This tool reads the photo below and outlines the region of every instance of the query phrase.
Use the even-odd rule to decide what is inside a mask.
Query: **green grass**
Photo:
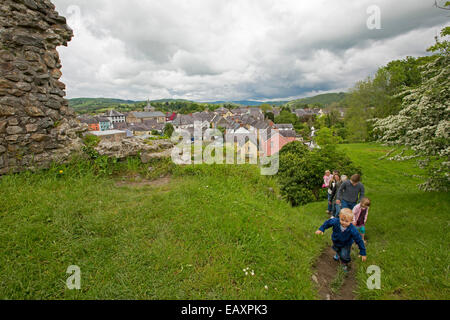
[[[337,294],[341,288],[345,280],[346,274],[342,267],[338,266],[340,267],[337,267],[337,272],[335,277],[330,284],[330,288],[332,293],[335,294]]]
[[[246,166],[207,166],[178,168],[170,185],[157,188],[116,187],[111,179],[88,174],[81,177],[70,175],[69,168],[65,168],[66,177],[53,172],[7,176],[1,180],[0,247],[0,298],[5,299],[311,299],[317,297],[311,280],[311,263],[323,244],[311,234],[319,220],[308,215],[302,215],[268,191],[269,187],[276,188],[274,181],[260,176],[256,167]],[[69,291],[65,286],[66,270],[69,265],[78,265],[82,271],[81,291]],[[256,272],[254,276],[245,276],[243,269],[248,267]]]
[[[416,167],[414,160],[402,162],[383,160],[379,160],[390,148],[374,144],[355,144],[339,146],[353,159],[355,163],[363,168],[364,175],[363,179],[366,189],[366,195],[372,200],[372,204],[367,222],[368,254],[368,262],[364,263],[359,262],[358,279],[359,284],[357,296],[361,299],[446,299],[450,297],[449,267],[450,263],[449,248],[450,239],[449,232],[449,225],[450,199],[448,193],[426,193],[419,190],[416,185],[424,182],[419,176],[425,177],[425,173]],[[381,282],[381,290],[368,290],[366,284],[367,278],[366,269],[368,265],[377,265],[382,269]]]
[[[258,169],[250,165],[234,166],[191,166],[174,168],[167,163],[155,164],[150,178],[156,178],[168,172],[174,172],[170,184],[157,187],[116,186],[116,169],[98,176],[99,169],[91,170],[81,163],[61,167],[42,172],[5,176],[0,179],[0,299],[316,299],[318,295],[311,279],[313,263],[329,241],[329,231],[326,237],[315,237],[314,232],[324,222],[326,205],[322,202],[295,208],[277,198],[278,188],[275,179],[260,176]],[[410,175],[422,174],[411,162],[401,163],[378,159],[387,148],[376,145],[341,145],[363,170],[367,194],[373,200],[367,226],[368,246],[368,263],[356,262],[358,282],[358,297],[362,299],[447,299],[449,295],[448,266],[448,223],[449,201],[447,193],[422,193],[415,187],[421,180]],[[366,269],[371,263],[382,268],[382,289],[371,291],[366,288]],[[71,265],[79,265],[82,273],[80,292],[66,289],[66,268]],[[122,164],[114,164],[122,171],[143,173],[144,167],[134,158]],[[243,269],[255,270],[255,276],[246,276]]]

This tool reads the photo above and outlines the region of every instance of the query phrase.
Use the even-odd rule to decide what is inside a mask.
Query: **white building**
[[[117,123],[122,123],[126,122],[126,118],[125,115],[114,110],[111,110],[106,113],[105,117],[107,117],[112,124]]]

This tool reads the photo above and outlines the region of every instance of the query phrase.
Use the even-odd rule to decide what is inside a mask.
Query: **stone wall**
[[[38,168],[46,167],[53,161],[64,161],[81,146],[80,133],[86,130],[76,119],[75,113],[68,106],[68,102],[65,98],[65,85],[59,81],[62,74],[60,61],[56,46],[65,45],[71,40],[73,33],[66,23],[66,19],[58,15],[53,4],[47,0],[1,0],[0,5],[0,174]]]

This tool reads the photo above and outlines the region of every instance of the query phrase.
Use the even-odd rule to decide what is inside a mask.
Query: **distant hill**
[[[262,101],[264,102],[248,100],[238,101],[223,101],[207,102],[210,104],[236,104],[246,106],[259,106],[263,104],[267,104],[272,105],[279,106],[283,105],[294,106],[298,104],[315,104],[319,105],[323,107],[327,107],[335,102],[340,102],[344,100],[348,93],[341,92],[339,93],[333,93],[321,94],[316,96],[310,97],[289,101]]]
[[[88,113],[95,113],[102,112],[109,108],[113,108],[117,109],[120,106],[127,106],[131,107],[135,104],[140,102],[136,101],[106,98],[75,98],[73,99],[69,99],[69,106],[73,108],[76,112],[81,114]]]
[[[89,113],[100,113],[112,108],[122,112],[132,111],[142,107],[147,101],[140,101],[105,98],[75,98],[73,99],[69,99],[69,104],[78,114]],[[255,107],[264,104],[279,106],[284,105],[294,108],[298,105],[311,104],[319,105],[323,107],[327,107],[333,103],[343,101],[347,95],[347,93],[340,92],[342,93],[333,93],[323,94],[311,97],[304,98],[291,101],[268,101],[264,102],[249,100],[227,101],[199,102],[197,103],[216,105],[230,104]],[[179,102],[194,103],[193,101],[182,99],[160,99],[158,100],[151,100],[151,102],[159,103],[172,102]]]
[[[215,104],[213,105],[222,104],[233,104],[245,106],[259,106],[263,104],[276,105],[278,105],[277,106],[286,104],[289,101],[272,101],[264,102],[247,100],[243,100],[241,101],[220,101],[208,102],[208,104]]]
[[[137,102],[138,101],[128,100],[115,99],[107,98],[76,98],[72,99],[69,99],[69,106],[74,107],[88,105],[94,106],[95,105],[100,105],[121,104],[132,104]]]
[[[124,100],[120,99],[106,98],[74,98],[69,100],[69,106],[73,108],[76,112],[80,114],[89,113],[98,113],[106,111],[108,109],[115,109],[118,111],[126,112],[135,110],[144,105],[147,101]],[[188,100],[178,99],[161,99],[159,100],[152,100],[151,102],[165,103],[166,102],[192,102]]]
[[[341,92],[339,93],[333,93],[321,94],[316,96],[299,99],[288,102],[287,106],[294,106],[300,104],[315,104],[319,105],[323,107],[327,107],[331,105],[332,103],[337,102],[335,103],[341,102],[345,99],[348,94],[348,93]]]

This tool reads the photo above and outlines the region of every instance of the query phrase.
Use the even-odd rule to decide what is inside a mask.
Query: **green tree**
[[[279,116],[275,117],[274,122],[278,124],[294,124],[298,121],[297,116],[289,111],[283,110],[280,114]]]
[[[310,151],[303,143],[297,142],[293,142],[283,147],[280,153],[280,168],[277,176],[281,187],[281,194],[294,206],[296,206],[323,199],[326,199],[326,192],[321,188],[323,176],[325,170],[336,169],[344,174],[351,175],[355,173],[361,174],[360,168],[356,167],[344,153],[340,152],[333,146],[326,146],[321,149]]]
[[[368,126],[367,119],[370,119],[370,117],[367,117],[367,113],[364,113],[364,108],[354,106],[347,110],[345,118],[345,125],[347,133],[347,142],[365,142],[368,137]]]
[[[262,113],[266,113],[269,112],[273,110],[272,106],[268,104],[262,104],[260,107],[260,109],[264,112]]]
[[[171,137],[174,131],[174,128],[172,124],[171,123],[167,123],[164,128],[164,133],[167,137]]]
[[[267,112],[266,114],[265,112],[265,117],[273,122],[275,122],[275,117],[273,113],[271,112]]]
[[[334,145],[338,144],[342,142],[342,138],[337,135],[332,129],[326,127],[322,127],[316,134],[315,142],[320,146],[322,147],[328,145]]]

